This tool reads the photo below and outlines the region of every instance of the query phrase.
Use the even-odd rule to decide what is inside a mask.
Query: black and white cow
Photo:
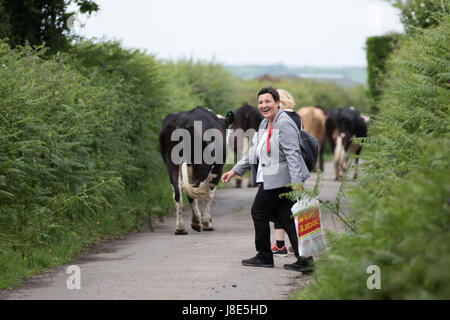
[[[170,114],[163,120],[159,138],[160,150],[161,155],[166,165],[173,190],[173,197],[176,209],[176,235],[187,234],[183,221],[182,212],[182,188],[186,191],[193,215],[191,227],[197,231],[213,231],[210,209],[217,185],[220,180],[226,155],[226,124],[223,117],[218,117],[210,111],[201,107],[197,107],[189,111]]]
[[[252,134],[258,130],[260,122],[264,119],[262,115],[258,109],[247,104],[245,104],[234,111],[229,111],[226,116],[226,121],[230,129],[236,132],[236,130],[241,129],[245,132],[251,133],[243,137],[238,135],[227,135],[227,143],[234,152],[237,161],[248,152],[253,136]],[[242,184],[242,178],[238,176],[236,178],[236,187],[240,188]],[[238,139],[243,139],[243,141],[238,141]],[[249,131],[249,129],[253,129],[253,131]]]
[[[357,165],[359,160],[358,156],[361,152],[362,146],[352,142],[352,138],[358,138],[367,137],[367,123],[369,122],[369,118],[361,115],[354,107],[345,107],[328,113],[326,124],[326,128],[327,140],[330,141],[330,145],[333,152],[333,160],[336,176],[335,180],[342,180],[348,163],[348,151],[352,152],[356,155],[355,160],[355,165]],[[357,176],[356,166],[355,171],[354,178],[358,177]]]

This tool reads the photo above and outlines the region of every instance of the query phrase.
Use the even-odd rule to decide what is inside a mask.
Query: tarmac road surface
[[[313,281],[311,276],[306,276],[298,272],[285,270],[282,264],[295,262],[295,258],[292,254],[287,257],[275,257],[275,268],[259,268],[242,266],[241,260],[253,257],[256,253],[254,246],[254,230],[250,214],[250,210],[257,188],[235,189],[233,180],[225,188],[218,190],[211,210],[215,232],[196,232],[190,228],[191,211],[189,206],[185,205],[183,215],[189,234],[175,236],[175,217],[164,218],[164,222],[155,226],[155,232],[147,231],[128,234],[123,240],[114,240],[94,246],[95,252],[80,255],[70,263],[42,273],[24,281],[23,286],[0,292],[0,299],[143,299],[176,300],[180,299],[195,300],[242,300],[269,300],[288,299],[290,294],[301,286],[305,286]],[[327,161],[319,197],[324,200],[334,200],[340,184],[333,180],[334,171],[331,163]],[[68,289],[66,282],[71,275],[65,272],[70,265],[79,266],[81,289]],[[329,214],[323,218],[325,228],[338,231],[339,225]],[[307,186],[313,187],[316,176],[313,172],[311,177],[307,182]]]

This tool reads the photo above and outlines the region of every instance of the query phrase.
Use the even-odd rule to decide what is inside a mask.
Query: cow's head
[[[369,124],[370,120],[370,117],[369,116],[361,115],[361,117],[366,125]]]

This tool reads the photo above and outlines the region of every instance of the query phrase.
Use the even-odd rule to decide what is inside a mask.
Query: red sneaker
[[[278,248],[276,244],[276,242],[271,248],[273,254],[282,255],[287,255],[287,251],[286,246],[281,247],[283,248]]]

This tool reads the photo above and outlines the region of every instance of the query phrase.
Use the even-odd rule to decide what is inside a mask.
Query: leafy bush
[[[44,241],[44,232],[39,232],[39,226],[52,211],[50,220],[59,215],[64,215],[68,209],[74,215],[82,215],[96,208],[106,206],[108,194],[113,193],[120,187],[119,173],[107,169],[108,158],[100,156],[110,152],[111,143],[107,138],[113,119],[112,108],[116,95],[111,90],[95,88],[89,85],[89,81],[73,69],[65,65],[62,58],[54,58],[47,61],[40,58],[42,51],[33,52],[30,48],[10,50],[5,43],[1,43],[0,52],[0,90],[1,94],[0,105],[1,128],[0,132],[0,167],[1,177],[0,191],[2,202],[0,219],[3,227],[19,228],[23,234],[21,241]]]
[[[118,42],[107,42],[95,43],[91,41],[83,41],[73,46],[71,52],[75,59],[71,62],[84,76],[90,79],[93,86],[112,88],[115,94],[114,122],[110,128],[113,139],[112,153],[113,167],[120,171],[127,190],[141,190],[147,181],[160,175],[162,163],[157,144],[160,125],[164,115],[171,111],[171,93],[166,76],[163,76],[161,63],[151,56],[137,50],[124,50]]]
[[[186,93],[195,98],[195,102],[196,106],[202,106],[208,108],[224,116],[228,110],[232,109],[236,106],[237,102],[236,96],[237,92],[236,83],[230,72],[226,71],[222,65],[211,62],[197,61],[195,62],[191,59],[182,59],[175,62],[167,61],[165,64],[169,71],[174,84]]]
[[[368,78],[368,88],[372,110],[376,112],[376,105],[382,93],[383,83],[386,72],[386,62],[391,54],[396,49],[401,38],[401,34],[390,34],[388,35],[371,37],[367,38],[366,43]]]
[[[76,8],[82,14],[90,14],[99,10],[98,4],[91,0],[50,0],[30,1],[0,0],[0,39],[7,38],[10,45],[12,46],[29,44],[33,46],[41,45],[45,44],[51,52],[55,53],[60,50],[66,50],[74,36],[70,34],[70,27],[68,23],[69,18],[73,16],[74,12],[69,12],[69,7]]]
[[[450,13],[450,1],[446,0],[385,0],[392,3],[395,7],[401,10],[401,21],[405,26],[407,30],[414,27],[427,28],[435,26],[440,22],[439,16],[440,16]]]
[[[142,54],[121,49],[112,43],[93,47],[82,43],[72,55],[60,55],[44,59],[45,50],[33,50],[28,47],[11,50],[5,42],[0,42],[0,172],[0,286],[8,286],[26,275],[58,262],[42,257],[41,249],[51,247],[55,253],[65,247],[66,259],[86,244],[105,234],[115,234],[135,228],[154,214],[159,215],[168,214],[172,203],[167,176],[157,148],[157,136],[163,111],[173,99],[170,86],[166,86],[167,75],[160,71],[161,64]],[[83,58],[95,59],[95,49],[105,54],[100,65],[90,64]],[[18,260],[22,265],[10,263]]]
[[[296,104],[296,109],[305,106],[312,106],[319,105],[327,109],[335,109],[346,106],[353,106],[359,110],[365,112],[369,112],[369,106],[367,97],[364,86],[360,85],[346,89],[332,82],[316,82],[316,81],[281,78],[280,81],[262,80],[240,80],[238,83],[238,95],[240,103],[247,103],[251,105],[256,106],[257,99],[256,95],[261,88],[269,85],[275,88],[281,88],[287,90],[292,94]]]
[[[450,212],[449,208],[450,174],[448,160],[450,156],[449,111],[450,56],[449,52],[450,20],[448,15],[438,28],[423,30],[415,30],[406,37],[399,50],[389,61],[387,81],[382,100],[379,104],[380,112],[375,118],[369,130],[369,138],[365,141],[362,155],[365,175],[361,176],[358,186],[350,191],[353,214],[356,220],[357,233],[336,234],[329,238],[330,249],[322,258],[318,265],[315,284],[300,292],[298,298],[306,299],[450,299]],[[381,290],[369,290],[365,284],[369,276],[366,272],[368,265],[378,265],[381,271]]]

